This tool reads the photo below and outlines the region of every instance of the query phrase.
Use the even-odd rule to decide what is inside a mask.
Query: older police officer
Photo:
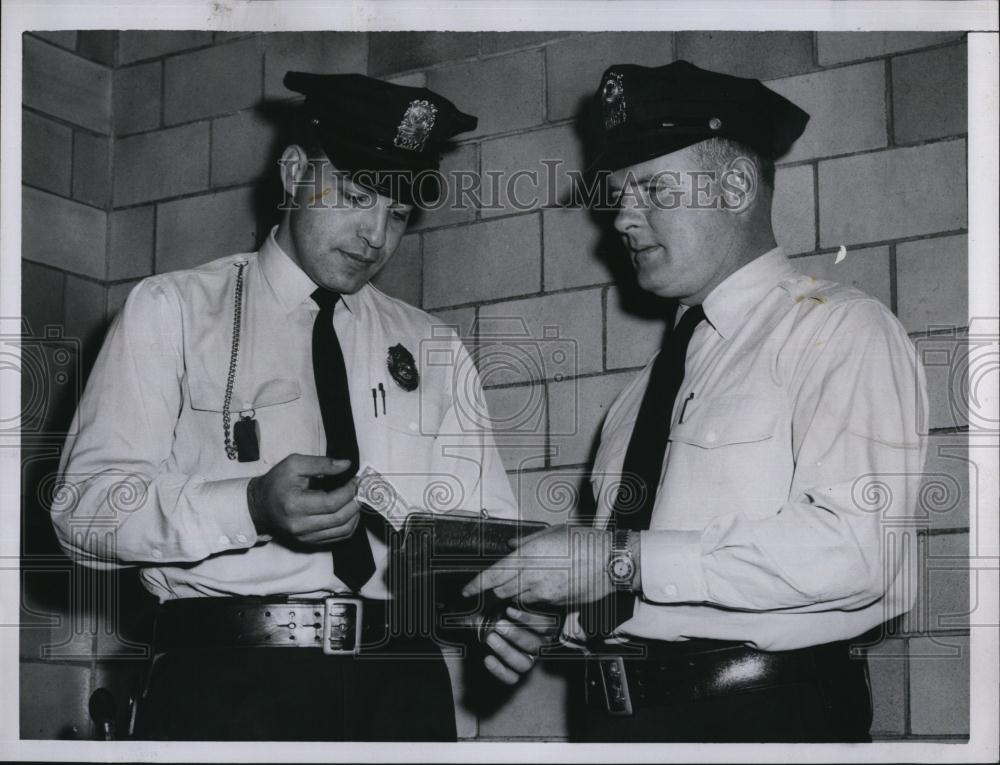
[[[160,599],[151,671],[138,707],[135,736],[168,739],[449,740],[457,735],[447,666],[431,636],[394,631],[389,604],[400,590],[387,574],[387,526],[356,499],[359,466],[369,465],[418,502],[432,482],[447,482],[455,506],[509,515],[514,508],[510,487],[483,417],[469,416],[481,391],[462,344],[452,331],[443,336],[428,314],[381,293],[368,283],[396,252],[415,203],[434,201],[441,189],[432,172],[449,140],[477,123],[437,93],[357,76],[289,72],[285,86],[305,95],[297,140],[284,150],[280,171],[288,202],[281,221],[258,252],[224,257],[194,269],[150,277],[135,287],[111,329],[78,408],[76,433],[66,444],[61,468],[73,505],[53,515],[63,547],[81,563],[97,566],[138,566],[143,585]],[[498,674],[529,663],[538,636],[506,618],[491,665]],[[451,364],[423,364],[425,344],[453,359]]]
[[[925,450],[916,428],[925,402],[922,376],[907,334],[884,305],[854,289],[802,275],[777,246],[771,224],[774,163],[804,130],[809,115],[758,81],[714,73],[680,61],[656,69],[622,64],[606,70],[596,96],[601,168],[607,169],[617,204],[615,223],[643,290],[678,301],[675,320],[660,352],[608,410],[593,472],[599,511],[594,529],[560,527],[535,536],[469,586],[528,603],[564,604],[571,610],[564,632],[567,640],[588,641],[586,736],[594,740],[703,741],[867,741],[871,710],[864,662],[851,659],[847,641],[907,610],[912,603],[905,535],[893,537],[892,528],[913,515]]]

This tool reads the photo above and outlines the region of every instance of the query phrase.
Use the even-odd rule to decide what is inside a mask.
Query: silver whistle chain
[[[238,271],[236,282],[234,298],[233,330],[231,351],[223,409],[223,421],[225,448],[228,459],[235,460],[238,456],[237,450],[232,441],[231,434],[231,414],[230,409],[236,375],[241,327],[244,270],[247,263],[243,261],[236,264]]]

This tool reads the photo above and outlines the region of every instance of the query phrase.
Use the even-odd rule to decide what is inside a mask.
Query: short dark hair
[[[768,191],[774,191],[775,168],[774,161],[761,155],[748,146],[738,141],[721,137],[712,137],[695,145],[696,156],[700,162],[713,169],[720,168],[725,164],[741,156],[750,159],[756,165],[761,178]]]

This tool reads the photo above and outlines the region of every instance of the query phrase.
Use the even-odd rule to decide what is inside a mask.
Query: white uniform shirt
[[[916,430],[927,404],[923,375],[904,329],[884,305],[856,290],[800,274],[777,247],[740,269],[712,291],[703,304],[707,320],[698,325],[688,348],[686,374],[674,406],[669,445],[649,529],[641,535],[641,593],[632,618],[619,626],[619,635],[665,640],[705,638],[745,642],[764,650],[788,649],[852,638],[910,608],[915,594],[916,507],[926,442]],[[619,396],[606,417],[593,476],[598,525],[609,519],[626,451],[649,378],[651,363]],[[578,636],[571,619],[567,634]]]
[[[142,582],[162,601],[181,597],[277,594],[317,598],[348,589],[334,576],[331,552],[294,550],[256,532],[247,507],[246,490],[250,477],[262,474],[290,454],[325,455],[326,440],[315,387],[311,348],[313,324],[319,309],[309,296],[317,286],[276,244],[273,232],[259,253],[230,256],[191,270],[153,276],[137,285],[113,323],[88,382],[60,463],[65,485],[53,508],[54,525],[65,549],[76,561],[93,566],[140,565]],[[512,491],[488,428],[478,375],[456,334],[429,315],[367,286],[337,302],[333,320],[345,359],[361,464],[369,464],[399,488],[409,504],[439,511],[463,509],[507,516],[515,513]],[[242,330],[232,404],[232,422],[251,409],[260,427],[260,461],[240,462],[226,458],[222,415],[233,334],[234,292],[239,262],[245,262]],[[419,388],[408,393],[392,379],[387,364],[388,348],[401,343],[414,356],[420,376]],[[388,598],[385,544],[369,533],[378,570],[361,592],[372,598]],[[378,384],[386,393],[384,414]]]

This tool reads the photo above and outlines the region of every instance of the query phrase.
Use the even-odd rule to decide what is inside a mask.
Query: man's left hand
[[[522,604],[544,604],[568,607],[573,611],[584,604],[600,600],[613,590],[606,569],[611,543],[611,532],[590,527],[559,525],[510,543],[517,548],[514,552],[479,574],[462,590],[465,597],[492,590],[498,598]]]

